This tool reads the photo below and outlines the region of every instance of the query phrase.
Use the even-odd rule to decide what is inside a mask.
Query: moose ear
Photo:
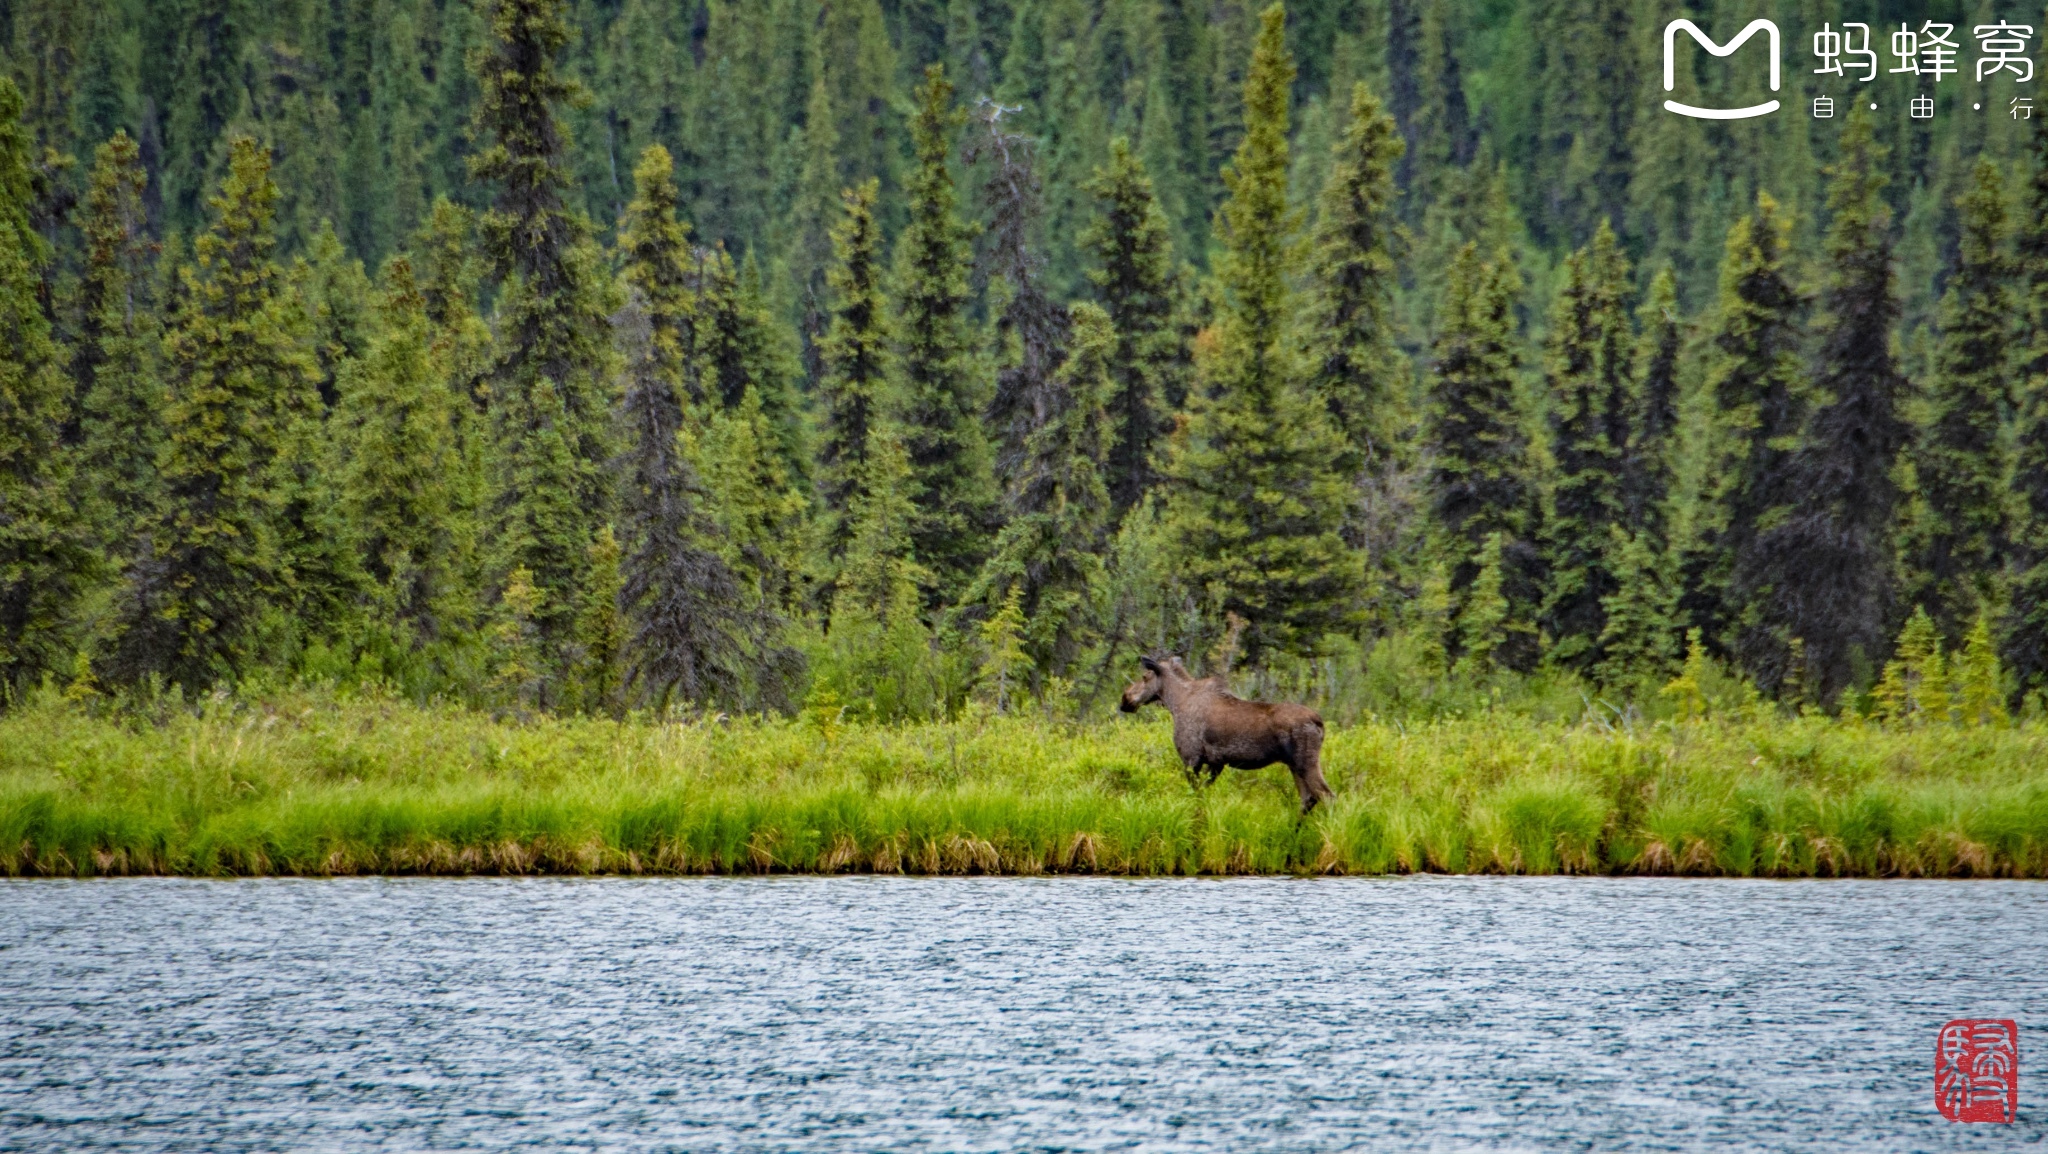
[[[1156,660],[1149,656],[1141,656],[1139,659],[1141,666],[1148,671],[1156,674],[1162,672],[1160,665]]]

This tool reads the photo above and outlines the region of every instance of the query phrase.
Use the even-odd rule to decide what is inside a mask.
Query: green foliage
[[[1022,630],[1032,666],[1042,675],[1063,676],[1097,634],[1096,601],[1103,572],[1102,551],[1112,512],[1103,474],[1109,447],[1108,395],[1115,334],[1106,313],[1089,303],[1074,307],[1068,354],[1049,382],[1045,419],[1027,439],[1006,500],[1007,515],[989,559],[963,599],[968,604],[1008,605],[1015,599],[1029,623]]]
[[[1154,194],[1153,178],[1122,136],[1110,142],[1108,162],[1087,186],[1101,208],[1081,240],[1093,263],[1087,275],[1116,335],[1110,366],[1112,392],[1108,402],[1114,433],[1105,471],[1115,518],[1119,519],[1157,483],[1156,461],[1167,430],[1166,381],[1180,363],[1179,337],[1173,326],[1175,276],[1169,220]]]
[[[827,536],[828,554],[837,558],[852,534],[852,510],[860,500],[868,447],[881,407],[890,370],[888,315],[881,282],[880,245],[875,207],[879,184],[871,179],[844,193],[844,216],[831,235],[836,260],[827,277],[833,294],[830,326],[818,345],[821,364],[818,390],[823,430],[819,439],[817,464],[824,512],[830,520]]]
[[[1804,303],[1786,269],[1792,226],[1773,197],[1759,193],[1754,214],[1740,219],[1728,230],[1706,385],[1713,402],[1713,465],[1686,561],[1684,609],[1715,644],[1723,645],[1758,683],[1772,690],[1783,675],[1788,642],[1778,599],[1787,592],[1785,581],[1806,579],[1785,569],[1785,559],[1761,544],[1762,529],[1796,502],[1791,462],[1808,404],[1799,352]]]
[[[1603,600],[1604,623],[1598,646],[1603,658],[1593,671],[1596,680],[1610,687],[1660,681],[1670,673],[1678,642],[1677,583],[1670,553],[1661,550],[1649,531],[1628,532],[1617,525],[1611,525],[1607,552],[1616,586]]]
[[[466,625],[457,588],[457,483],[460,473],[456,427],[457,398],[433,361],[431,325],[409,259],[399,256],[384,269],[379,332],[363,360],[349,362],[341,374],[341,397],[331,425],[337,449],[334,474],[343,512],[375,593],[374,615],[418,647]]]
[[[1197,342],[1197,382],[1189,397],[1189,414],[1168,451],[1166,520],[1179,579],[1195,592],[1214,629],[1232,613],[1245,621],[1244,657],[1254,663],[1270,652],[1316,652],[1326,636],[1356,624],[1364,578],[1360,556],[1342,539],[1352,500],[1351,480],[1341,472],[1344,445],[1320,398],[1308,390],[1303,369],[1288,339],[1294,222],[1286,192],[1288,90],[1294,71],[1284,43],[1284,11],[1277,4],[1266,11],[1245,86],[1246,133],[1225,179],[1231,195],[1219,213],[1218,283],[1222,294],[1217,327]]]
[[[942,66],[933,64],[917,90],[912,131],[917,161],[907,189],[910,220],[897,245],[895,338],[897,342],[895,404],[912,471],[913,499],[919,512],[913,534],[917,556],[933,575],[935,594],[948,602],[963,588],[983,559],[994,498],[989,442],[979,418],[986,399],[969,342],[968,227],[957,219],[954,181],[950,169],[954,133],[960,122]]]
[[[2011,549],[2005,499],[2008,456],[2001,432],[2001,412],[2007,401],[2011,331],[2010,263],[2004,251],[2006,223],[2001,175],[1996,164],[1986,157],[1978,163],[1970,189],[1958,202],[1961,218],[1960,258],[1939,308],[1941,335],[1926,412],[1911,455],[1916,492],[1904,546],[1909,596],[1928,609],[1943,637],[1953,644],[1995,595],[1993,584]]]
[[[97,150],[80,221],[86,247],[71,375],[81,410],[81,476],[91,479],[88,497],[98,511],[101,538],[118,554],[134,547],[128,535],[157,498],[156,454],[162,442],[163,393],[158,364],[161,337],[158,304],[153,298],[155,244],[148,237],[144,195],[148,184],[138,144],[121,131]]]
[[[1405,151],[1404,141],[1378,98],[1361,82],[1351,91],[1347,126],[1332,152],[1330,171],[1321,191],[1307,271],[1308,286],[1301,322],[1311,369],[1311,387],[1322,398],[1349,451],[1346,473],[1357,476],[1371,459],[1388,455],[1397,430],[1392,419],[1403,397],[1407,366],[1397,346],[1392,302],[1399,280],[1395,256],[1395,167]]]
[[[1627,526],[1633,531],[1653,534],[1660,549],[1669,543],[1668,528],[1676,473],[1680,409],[1680,357],[1686,334],[1677,299],[1676,280],[1668,266],[1657,271],[1638,314],[1639,344],[1637,351],[1635,405],[1630,415],[1624,475]]]
[[[253,140],[235,139],[228,176],[213,203],[214,224],[194,242],[194,264],[181,269],[178,314],[166,337],[166,445],[158,460],[164,498],[141,528],[149,547],[129,563],[113,670],[124,680],[154,673],[187,688],[197,689],[250,668],[261,615],[286,601],[294,544],[290,521],[292,448],[304,440],[299,423],[317,409],[317,362],[309,351],[310,325],[273,258],[273,217],[277,191],[269,176],[269,156]]]
[[[580,591],[582,601],[577,616],[573,685],[582,709],[617,714],[623,711],[623,654],[626,642],[626,623],[620,610],[621,576],[621,548],[610,524],[600,527],[589,548],[590,578]]]
[[[531,623],[540,633],[543,662],[558,673],[573,629],[577,592],[586,581],[591,521],[603,518],[612,506],[609,480],[608,383],[611,365],[607,319],[615,305],[586,221],[571,206],[572,179],[566,167],[569,138],[557,115],[561,106],[579,97],[580,85],[560,72],[558,59],[571,38],[560,0],[493,0],[488,39],[471,50],[470,66],[480,87],[473,129],[482,147],[470,162],[471,174],[495,187],[494,203],[478,222],[482,246],[502,284],[497,301],[498,358],[493,375],[492,412],[497,446],[494,509],[500,572],[524,568],[540,594]]]
[[[1939,630],[1924,608],[1918,606],[1898,637],[1894,658],[1887,663],[1873,694],[1879,719],[1896,724],[1947,723],[1951,718],[1951,686]]]
[[[61,665],[81,593],[96,574],[92,528],[73,499],[68,456],[59,452],[59,436],[68,411],[64,370],[37,297],[48,250],[30,225],[32,170],[21,96],[12,81],[0,76],[0,684],[16,689]]]
[[[1821,341],[1813,375],[1814,411],[1791,461],[1791,514],[1760,533],[1756,547],[1772,567],[1773,592],[1766,611],[1772,624],[1803,650],[1794,670],[1806,690],[1825,704],[1835,700],[1884,647],[1886,623],[1892,618],[1895,583],[1892,541],[1898,500],[1893,474],[1908,431],[1901,409],[1907,387],[1894,356],[1890,333],[1898,315],[1888,209],[1883,198],[1883,151],[1872,143],[1872,126],[1860,110],[1852,114],[1840,160],[1831,170],[1828,276],[1822,292]]]
[[[2012,487],[2018,498],[2019,517],[2014,534],[2015,571],[2010,608],[2002,629],[2001,650],[2020,687],[2032,689],[2048,677],[2048,133],[2039,133],[2036,142],[2016,244],[2017,301],[2023,325],[2015,370],[2015,444]]]
[[[1475,247],[1467,244],[1453,263],[1438,319],[1424,435],[1430,454],[1432,513],[1450,569],[1450,592],[1455,602],[1464,599],[1491,556],[1497,557],[1510,620],[1532,624],[1538,605],[1535,552],[1531,542],[1536,525],[1536,498],[1523,423],[1514,398],[1517,363],[1514,311],[1521,285],[1507,253],[1483,264]],[[1516,629],[1509,650],[1488,656],[1518,670],[1530,669],[1537,657],[1533,629]]]
[[[1620,587],[1611,533],[1626,517],[1627,448],[1636,389],[1633,373],[1634,341],[1625,300],[1631,273],[1612,230],[1603,219],[1591,243],[1568,257],[1554,307],[1546,368],[1551,459],[1554,465],[1543,529],[1548,584],[1542,618],[1551,640],[1550,660],[1572,668],[1589,669],[1605,660],[1600,642],[1606,630],[1606,602]]]
[[[1338,799],[1301,822],[1283,769],[1230,773],[1197,799],[1168,750],[1163,715],[1079,726],[1032,711],[876,726],[822,693],[805,719],[520,721],[516,716],[304,695],[221,701],[140,720],[101,703],[68,704],[53,692],[0,720],[0,871],[10,876],[105,874],[237,875],[833,872],[1185,875],[1437,872],[1671,874],[1726,876],[2040,877],[2048,873],[2048,812],[2039,783],[2048,741],[2040,729],[1883,728],[1831,719],[1730,716],[1680,725],[1532,719],[1490,712],[1418,726],[1381,721],[1331,731],[1323,762]]]
[[[1465,676],[1483,676],[1504,667],[1500,663],[1528,641],[1515,635],[1534,632],[1530,624],[1513,616],[1513,606],[1505,594],[1506,542],[1502,532],[1490,534],[1479,555],[1477,572],[1459,603],[1455,617],[1458,657],[1457,672]]]

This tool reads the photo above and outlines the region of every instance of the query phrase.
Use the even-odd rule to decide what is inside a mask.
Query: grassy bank
[[[1455,872],[2048,877],[2048,727],[1895,730],[1818,718],[1759,717],[1633,725],[1545,722],[1501,714],[1412,725],[1369,723],[1333,730],[1325,758],[1338,801],[1299,823],[1285,770],[1232,774],[1197,798],[1172,757],[1164,714],[1077,723],[983,716],[915,727],[845,727],[814,718],[684,725],[561,719],[519,723],[385,702],[281,698],[258,704],[223,701],[148,718],[96,716],[50,699],[0,717],[0,872],[13,875],[839,871],[1170,874]]]

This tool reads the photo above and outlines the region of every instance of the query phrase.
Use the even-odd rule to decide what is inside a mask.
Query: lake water
[[[767,880],[382,880],[0,882],[0,1149],[233,1151],[499,1148],[722,1151],[1099,1150],[1995,1149],[2048,1144],[2048,887],[2035,883],[1432,878],[1196,881],[796,878]],[[1949,1124],[1934,1111],[1930,1082],[1936,1030],[1952,1017],[2017,1018],[2021,1028],[2021,1118],[2015,1126]]]

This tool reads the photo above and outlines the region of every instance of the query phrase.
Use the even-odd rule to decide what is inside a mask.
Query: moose
[[[1194,679],[1176,656],[1157,657],[1140,657],[1142,675],[1122,692],[1120,711],[1132,714],[1150,702],[1160,701],[1173,717],[1174,743],[1192,783],[1198,787],[1215,782],[1225,768],[1256,770],[1278,763],[1287,765],[1293,776],[1305,818],[1318,803],[1334,796],[1320,768],[1320,755],[1325,726],[1318,713],[1302,705],[1248,701],[1229,693],[1220,678]]]

